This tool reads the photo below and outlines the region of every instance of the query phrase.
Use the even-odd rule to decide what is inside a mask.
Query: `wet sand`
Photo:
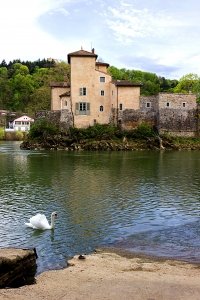
[[[78,300],[108,300],[165,300],[200,300],[200,264],[191,264],[179,261],[150,258],[150,257],[129,255],[105,249],[90,255],[86,255],[84,259],[79,259],[77,255],[69,262],[70,266],[66,269],[44,272],[37,277],[36,284],[15,289],[4,289],[0,290],[0,299],[8,299],[12,300],[31,299],[38,300],[42,299],[55,300],[59,299]]]

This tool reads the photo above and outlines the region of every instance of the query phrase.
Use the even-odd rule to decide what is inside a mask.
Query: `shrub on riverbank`
[[[5,136],[5,131],[3,127],[0,127],[0,140],[4,140]]]
[[[4,139],[4,140],[9,141],[22,141],[26,138],[27,132],[17,131],[13,131],[11,132],[5,132]]]
[[[84,128],[79,128],[71,127],[68,131],[64,132],[60,130],[56,125],[50,122],[45,119],[42,119],[37,121],[32,125],[28,135],[29,140],[44,140],[55,138],[59,135],[68,136],[71,140],[75,140],[78,142],[84,140],[92,140],[90,139],[99,140],[112,140],[121,139],[125,137],[133,139],[135,138],[140,139],[145,139],[149,137],[154,137],[155,133],[151,127],[147,123],[143,123],[135,129],[131,130],[124,130],[112,125],[98,124]]]
[[[31,127],[28,135],[28,139],[31,140],[45,140],[49,138],[47,137],[52,137],[57,134],[59,133],[59,128],[54,124],[45,119],[40,119],[33,123]]]

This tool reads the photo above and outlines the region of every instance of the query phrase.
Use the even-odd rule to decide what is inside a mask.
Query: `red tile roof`
[[[143,83],[136,83],[126,80],[114,80],[111,82],[117,86],[125,87],[132,86],[138,87],[143,85],[141,84]]]
[[[50,85],[50,87],[70,87],[70,84],[67,82],[51,82]]]
[[[70,61],[71,57],[95,57],[96,60],[98,56],[98,55],[94,53],[94,50],[91,51],[93,52],[89,52],[81,49],[81,50],[74,52],[68,54],[68,62],[70,65]]]
[[[109,64],[108,63],[100,62],[96,62],[97,67],[99,65],[100,66],[104,66],[109,67]]]
[[[61,98],[64,97],[70,97],[70,93],[71,95],[70,91],[68,91],[58,96]]]

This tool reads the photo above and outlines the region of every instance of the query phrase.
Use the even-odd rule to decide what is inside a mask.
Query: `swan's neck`
[[[53,216],[51,216],[51,223],[50,227],[52,230],[55,226],[55,217]]]

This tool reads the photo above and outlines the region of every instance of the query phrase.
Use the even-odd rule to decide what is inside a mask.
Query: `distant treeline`
[[[41,59],[43,60],[38,59],[38,60],[33,62],[29,61],[21,61],[20,59],[16,59],[12,61],[11,60],[8,64],[4,59],[0,64],[0,68],[5,67],[7,68],[9,77],[12,77],[14,68],[13,66],[17,63],[24,65],[28,67],[30,75],[31,74],[33,74],[36,68],[48,68],[55,67],[56,63],[55,60],[51,59]]]
[[[19,58],[8,63],[4,59],[0,64],[0,109],[26,113],[33,116],[35,112],[41,110],[50,110],[50,99],[51,95],[50,90],[50,82],[55,81],[70,81],[70,65],[65,62],[59,62],[49,59],[38,60],[33,62],[29,61],[21,61]],[[193,92],[199,95],[200,85],[200,78],[195,74],[189,74],[182,77],[179,81],[177,80],[166,79],[165,77],[160,77],[153,73],[137,70],[119,69],[113,66],[109,67],[109,73],[112,75],[113,79],[124,80],[129,80],[136,83],[142,83],[141,92],[142,95],[154,95],[160,92],[181,92],[185,93],[189,92]]]

